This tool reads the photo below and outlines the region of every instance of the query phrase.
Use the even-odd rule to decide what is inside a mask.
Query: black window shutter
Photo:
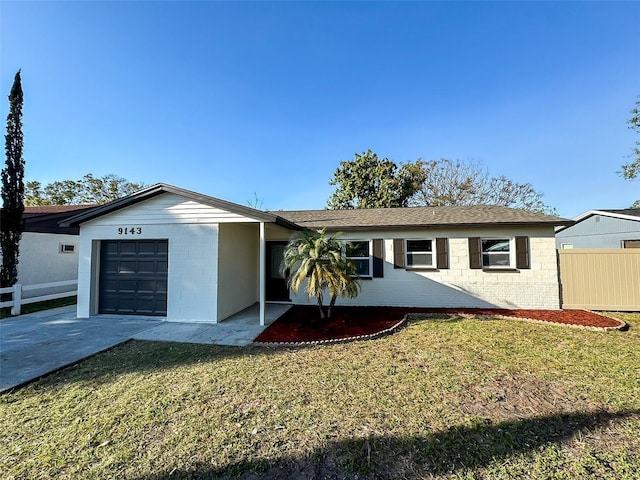
[[[515,237],[516,249],[516,268],[521,269],[530,269],[530,258],[529,237],[523,236]]]
[[[383,252],[384,244],[383,239],[373,239],[373,278],[383,278],[384,262],[384,256]]]
[[[472,237],[468,239],[469,247],[469,253],[470,269],[482,269],[482,262],[481,241],[480,237]]]
[[[401,268],[405,268],[404,242],[404,239],[393,239],[394,261],[394,268],[396,269]]]
[[[449,269],[448,238],[437,238],[436,241],[437,266],[438,269]]]

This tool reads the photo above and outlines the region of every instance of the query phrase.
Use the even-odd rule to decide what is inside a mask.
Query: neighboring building
[[[60,227],[59,222],[69,217],[93,209],[95,205],[50,205],[48,206],[34,206],[26,207],[23,215],[24,229],[20,245],[20,252],[18,268],[18,283],[26,286],[30,285],[77,279],[78,265],[78,254],[77,250],[79,227]],[[33,296],[39,292],[29,292],[23,296]]]
[[[561,249],[573,248],[582,249],[604,248],[608,249],[627,248],[640,248],[640,209],[605,209],[603,210],[590,210],[575,218],[575,223],[557,228],[556,233],[556,248]]]
[[[303,292],[291,295],[279,270],[283,249],[294,231],[309,228],[343,232],[342,239],[352,242],[347,253],[356,263],[363,281],[360,295],[354,300],[338,300],[341,304],[431,307],[493,307],[559,309],[558,275],[553,227],[573,223],[558,217],[495,206],[299,211],[264,212],[164,184],[159,184],[68,219],[64,224],[80,227],[78,290],[78,317],[83,318],[100,313],[158,315],[172,321],[218,322],[258,302],[261,308],[260,322],[264,322],[265,302],[290,302],[304,304],[311,302]]]

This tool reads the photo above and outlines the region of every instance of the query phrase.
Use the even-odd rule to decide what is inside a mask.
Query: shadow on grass
[[[279,349],[260,347],[241,347],[155,341],[129,340],[84,358],[71,364],[52,371],[14,388],[3,391],[1,395],[10,394],[17,391],[32,387],[34,395],[43,389],[56,388],[66,384],[81,382],[91,382],[97,384],[112,382],[117,376],[135,373],[147,373],[160,372],[180,367],[243,357],[258,357],[275,353]]]
[[[467,469],[476,469],[507,460],[515,455],[525,455],[549,445],[558,444],[569,440],[578,433],[585,434],[619,421],[640,415],[640,410],[613,413],[602,411],[579,413],[569,413],[498,423],[485,422],[470,426],[457,426],[444,431],[422,436],[400,437],[373,436],[334,442],[303,457],[291,457],[285,456],[271,460],[258,459],[241,461],[223,468],[213,468],[205,464],[199,464],[184,470],[176,469],[135,478],[139,480],[230,478],[251,479],[362,479],[421,478],[432,475],[454,473]]]

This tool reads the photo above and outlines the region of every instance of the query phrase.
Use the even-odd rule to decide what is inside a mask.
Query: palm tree
[[[332,236],[326,234],[326,229],[318,231],[303,231],[298,233],[290,240],[285,249],[283,261],[281,267],[281,272],[290,272],[287,276],[289,288],[297,293],[301,286],[305,283],[305,290],[309,298],[316,297],[321,319],[330,318],[338,296],[349,298],[355,298],[359,292],[359,284],[355,277],[355,266],[343,255],[343,243],[336,239],[337,234]],[[325,290],[332,296],[326,314],[323,305],[323,301]]]

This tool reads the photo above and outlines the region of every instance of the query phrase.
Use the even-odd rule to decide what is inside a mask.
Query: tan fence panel
[[[562,308],[569,309],[613,310],[618,311],[640,311],[640,251],[633,249],[562,249],[558,251],[562,301]]]

